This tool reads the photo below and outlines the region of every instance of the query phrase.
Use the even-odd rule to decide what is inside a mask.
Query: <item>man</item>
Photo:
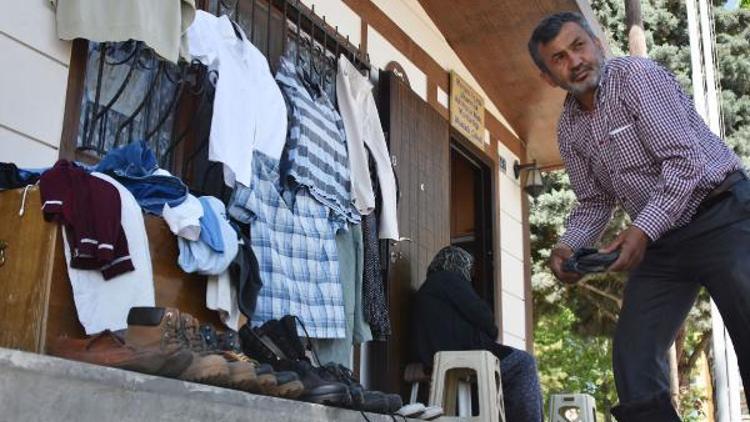
[[[440,250],[428,267],[426,280],[417,292],[414,306],[413,325],[414,351],[417,358],[428,368],[432,366],[434,354],[439,351],[478,350],[489,350],[500,359],[502,388],[504,394],[505,418],[506,422],[542,422],[542,398],[534,358],[526,352],[496,343],[498,332],[491,309],[474,290],[471,284],[472,256],[466,251],[458,247],[449,246]]]
[[[619,421],[680,421],[670,402],[666,353],[693,304],[701,286],[705,286],[719,308],[734,343],[746,392],[750,391],[750,195],[750,186],[739,159],[704,123],[674,77],[657,64],[645,58],[623,57],[605,61],[602,45],[584,19],[576,13],[560,13],[542,19],[527,44],[545,82],[568,91],[558,129],[559,149],[579,203],[568,217],[566,231],[551,254],[549,265],[556,276],[565,283],[576,283],[582,275],[564,272],[562,262],[578,248],[596,243],[617,204],[625,208],[633,223],[601,252],[621,251],[618,258],[608,270],[630,272],[614,341],[614,373],[620,403],[612,411]]]

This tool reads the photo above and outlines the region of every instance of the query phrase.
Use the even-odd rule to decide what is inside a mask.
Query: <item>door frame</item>
[[[489,199],[487,209],[482,210],[490,225],[488,229],[491,234],[489,245],[491,251],[490,272],[493,282],[493,291],[492,306],[500,337],[498,340],[502,341],[502,295],[500,225],[499,218],[499,202],[500,198],[497,162],[491,157],[492,151],[484,151],[454,128],[450,126],[450,148],[457,151],[476,164],[485,169],[488,174],[484,174],[482,179],[484,183],[483,192]]]

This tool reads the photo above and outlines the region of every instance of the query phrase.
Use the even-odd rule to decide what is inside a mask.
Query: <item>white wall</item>
[[[498,179],[500,193],[499,200],[499,210],[501,257],[500,264],[502,284],[501,296],[503,315],[503,340],[505,344],[525,350],[527,337],[526,328],[525,293],[523,235],[522,192],[519,181],[515,179],[513,172],[513,162],[519,158],[502,144],[498,142],[498,160],[504,159],[506,164],[506,171],[501,170]]]
[[[53,165],[57,158],[61,135],[71,47],[71,43],[58,40],[55,33],[54,11],[47,0],[0,0],[0,51],[2,58],[0,69],[0,142],[0,161],[13,162],[22,167],[36,167]]]
[[[368,49],[371,65],[380,69],[385,69],[388,63],[392,61],[396,61],[401,65],[407,76],[412,90],[424,100],[427,101],[427,78],[425,73],[423,72],[412,62],[397,49],[384,37],[372,27],[368,27]]]
[[[361,20],[359,16],[340,0],[302,0],[302,2],[309,7],[314,7],[317,15],[326,18],[326,22],[334,27],[337,27],[340,34],[345,37],[349,37],[350,42],[355,46],[359,46],[362,42],[361,37]]]

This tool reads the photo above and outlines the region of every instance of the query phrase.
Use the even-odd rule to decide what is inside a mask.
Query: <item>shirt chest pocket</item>
[[[651,153],[645,147],[639,136],[637,128],[634,122],[624,122],[621,124],[613,125],[608,133],[608,145],[614,161],[619,171],[623,173],[648,173],[654,166],[655,160]]]

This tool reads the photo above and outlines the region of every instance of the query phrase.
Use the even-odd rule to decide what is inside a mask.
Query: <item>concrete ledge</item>
[[[257,395],[226,389],[71,361],[48,356],[0,348],[0,421],[74,421],[78,422],[99,421],[173,421],[177,422],[198,421],[297,421],[301,422],[320,421],[366,421],[360,412],[289,400]],[[390,416],[367,413],[367,419],[375,422],[394,421]]]

